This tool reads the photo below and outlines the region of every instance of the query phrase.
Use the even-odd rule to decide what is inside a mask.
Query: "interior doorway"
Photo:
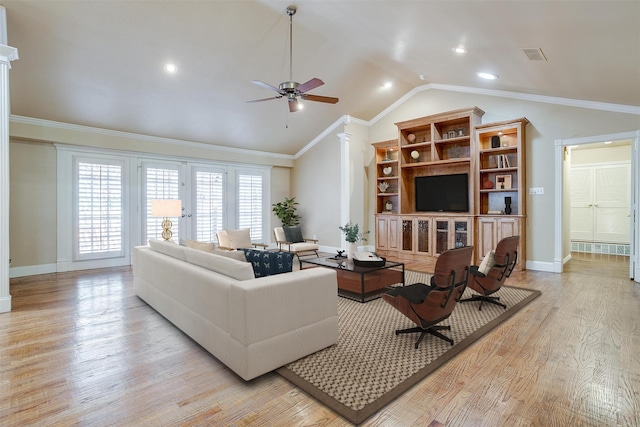
[[[609,264],[613,267],[626,270],[627,276],[640,282],[640,271],[637,246],[640,239],[637,222],[633,219],[638,218],[638,187],[640,187],[636,162],[630,161],[638,156],[638,141],[640,132],[625,133],[556,141],[556,198],[555,247],[554,262],[557,272],[564,272],[565,264],[574,258],[579,259],[574,265],[590,261],[603,261],[607,265],[606,258],[616,257]],[[593,206],[596,202],[588,199],[587,195],[582,195],[583,200],[572,193],[570,159],[571,150],[588,150],[594,147],[603,147],[605,142],[612,146],[628,145],[630,154],[628,172],[622,173],[618,170],[613,174],[610,169],[603,172],[609,177],[600,183],[602,193],[610,198],[618,189],[614,184],[623,176],[627,177],[623,190],[631,200],[625,210],[628,219],[622,224],[619,211],[617,222],[611,220],[612,210],[610,200],[598,206]],[[575,201],[584,202],[584,209],[572,210],[578,218],[576,227],[583,226],[578,232],[572,233],[571,210],[580,204]],[[594,228],[600,228],[594,234],[588,225],[594,219],[601,222]],[[589,174],[582,171],[582,175],[574,173],[574,178],[591,179]],[[579,191],[589,187],[580,182],[577,186]],[[628,238],[628,247],[625,241],[622,229]],[[603,244],[598,243],[598,238],[606,240]],[[617,165],[624,163],[617,158]],[[596,160],[590,163],[602,163]]]
[[[565,168],[570,168],[564,175],[567,179],[565,186],[568,190],[564,198],[569,198],[569,206],[564,215],[569,215],[570,220],[565,222],[568,226],[571,253],[592,253],[597,254],[630,256],[630,243],[631,231],[630,223],[631,205],[630,201],[631,187],[631,140],[620,140],[569,146],[566,150]]]

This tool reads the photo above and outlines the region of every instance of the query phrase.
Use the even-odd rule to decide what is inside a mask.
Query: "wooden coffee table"
[[[404,263],[386,261],[384,266],[378,267],[363,267],[355,266],[353,262],[345,258],[337,259],[334,257],[305,258],[301,262],[334,269],[337,273],[337,283],[340,296],[358,301],[363,303],[380,297],[382,289],[395,284],[400,283],[404,286],[405,267]]]

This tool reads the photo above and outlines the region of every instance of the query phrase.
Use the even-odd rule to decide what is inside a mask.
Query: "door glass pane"
[[[121,254],[123,247],[123,169],[121,164],[105,164],[98,161],[88,162],[78,161],[77,166],[77,187],[76,191],[77,203],[77,253],[80,257],[90,254]]]
[[[179,190],[180,188],[180,174],[179,169],[175,169],[147,166],[144,170],[145,198],[146,204],[146,239],[162,239],[162,222],[164,218],[158,217],[151,216],[151,200],[172,200],[180,198]],[[171,233],[172,231],[172,240],[178,242],[180,238],[180,234],[178,217],[172,217],[168,219],[172,222]]]
[[[249,174],[240,172],[238,175],[237,181],[238,189],[238,224],[240,229],[250,228],[251,240],[255,242],[263,240],[262,229],[263,231],[263,178],[261,174]]]
[[[212,242],[215,240],[216,232],[223,229],[224,219],[223,192],[224,180],[224,173],[219,171],[195,170],[195,188],[196,196],[195,219],[196,226],[195,235],[195,239],[199,241]]]

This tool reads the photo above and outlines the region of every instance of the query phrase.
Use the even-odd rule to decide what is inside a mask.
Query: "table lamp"
[[[172,236],[171,228],[173,223],[169,219],[169,217],[180,217],[182,212],[181,200],[177,199],[173,199],[169,200],[151,200],[151,215],[155,217],[163,217],[164,219],[161,225],[163,229],[162,236],[165,241],[170,240]]]

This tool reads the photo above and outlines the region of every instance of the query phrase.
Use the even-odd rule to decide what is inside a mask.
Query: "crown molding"
[[[274,158],[291,160],[295,157],[290,155],[246,149],[236,148],[204,143],[152,136],[99,128],[81,125],[71,124],[47,120],[15,115],[11,114],[10,118],[11,122],[79,132],[84,132],[109,136],[132,139],[149,142],[201,149],[220,152],[224,152],[255,156],[269,158]]]
[[[271,158],[294,160],[300,157],[333,131],[339,126],[353,123],[366,127],[371,126],[404,103],[418,93],[429,90],[439,90],[468,93],[527,101],[620,113],[640,115],[640,106],[634,106],[538,95],[506,91],[431,83],[414,88],[408,92],[377,115],[368,121],[345,115],[338,119],[295,154],[291,155],[247,149],[236,148],[204,143],[152,136],[66,123],[15,115],[9,116],[12,122],[35,125],[46,127],[114,136],[194,148]],[[2,52],[2,48],[6,47],[13,50],[17,60],[17,49],[6,46],[0,45],[0,56]]]
[[[640,115],[640,106],[625,105],[600,102],[548,96],[523,93],[471,87],[437,84],[431,84],[426,85],[431,89],[435,89],[460,92],[477,94],[504,98],[508,98],[532,102],[536,102],[559,105],[581,108],[629,114]]]

